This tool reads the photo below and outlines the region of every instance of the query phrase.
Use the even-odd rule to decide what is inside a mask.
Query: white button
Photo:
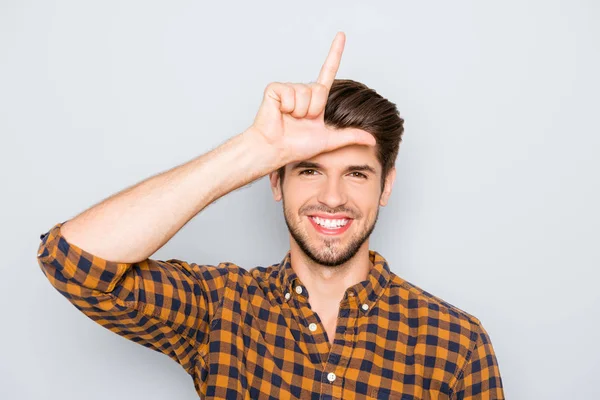
[[[288,300],[290,299],[291,295],[288,291],[286,294],[285,292],[285,299]]]
[[[311,323],[309,326],[309,330],[313,332],[317,330],[317,325],[315,323]]]
[[[336,375],[332,372],[331,372],[327,375],[327,379],[331,382],[335,381],[336,377]]]
[[[368,304],[364,303],[366,304],[362,304],[362,306],[361,306],[364,311],[367,311],[369,307]]]
[[[302,287],[300,286],[296,286],[296,289],[295,289],[298,294],[301,294],[302,292]]]

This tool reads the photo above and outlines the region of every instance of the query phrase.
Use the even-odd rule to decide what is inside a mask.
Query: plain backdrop
[[[347,43],[338,77],[362,81],[399,106],[406,130],[396,165],[398,173],[390,204],[382,209],[370,246],[387,258],[394,273],[481,319],[493,341],[508,399],[600,399],[599,289],[600,195],[599,181],[600,3],[593,1],[388,1],[216,2],[186,1],[1,1],[0,8],[0,172],[1,176],[0,391],[1,399],[197,399],[191,378],[170,358],[119,337],[81,314],[47,282],[36,260],[40,234],[122,189],[213,149],[251,125],[266,86],[270,81],[314,82],[336,31],[346,31]],[[197,263],[234,262],[245,268],[278,263],[290,246],[280,204],[273,201],[266,177],[209,205],[152,257],[157,259],[178,258]]]

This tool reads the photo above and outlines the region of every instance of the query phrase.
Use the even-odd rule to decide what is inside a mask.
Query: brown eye
[[[301,170],[300,175],[313,175],[313,174],[309,172],[316,172],[315,170],[311,169],[307,169],[302,171]]]
[[[358,174],[353,176],[355,176],[361,178],[365,178],[366,180],[367,176],[365,174],[358,172],[353,172],[350,174]]]

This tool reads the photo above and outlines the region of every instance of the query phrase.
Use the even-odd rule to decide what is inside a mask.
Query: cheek
[[[283,201],[284,211],[289,219],[296,221],[301,221],[303,217],[300,212],[305,203],[300,202],[300,199],[295,198],[291,196],[286,192],[283,197]]]
[[[363,216],[363,220],[362,222],[366,224],[371,224],[373,220],[375,220],[376,217],[380,206],[379,205],[378,201],[374,201],[376,202],[371,202],[362,206],[361,208],[361,212]]]
[[[354,188],[350,193],[349,199],[358,207],[365,212],[368,210],[375,209],[379,206],[380,197],[380,193],[372,188],[363,187],[361,188]]]
[[[307,187],[302,187],[299,185],[295,185],[291,187],[286,187],[282,192],[282,197],[285,202],[287,208],[296,213],[305,205],[313,204],[316,196],[314,192],[314,188]]]

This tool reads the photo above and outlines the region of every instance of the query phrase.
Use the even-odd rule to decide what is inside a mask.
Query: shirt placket
[[[356,298],[351,294],[340,303],[340,307],[336,329],[335,338],[323,370],[320,389],[321,399],[342,399],[344,378],[345,373],[351,359],[355,344],[356,324],[358,316],[358,308]]]
[[[308,301],[308,294],[304,286],[299,283],[293,286],[292,291],[294,295],[292,300],[297,310],[297,322],[301,328],[302,336],[308,350],[309,356],[315,367],[322,367],[324,358],[329,353],[329,344],[325,332],[324,327],[316,313],[312,310]]]

